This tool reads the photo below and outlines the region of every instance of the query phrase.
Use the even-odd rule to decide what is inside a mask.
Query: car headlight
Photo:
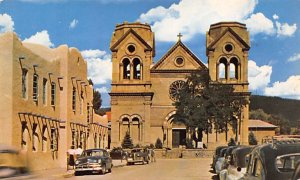
[[[79,161],[77,159],[75,162],[75,165],[78,165],[79,163]]]
[[[98,159],[98,163],[101,164],[102,160],[101,162],[101,159]]]

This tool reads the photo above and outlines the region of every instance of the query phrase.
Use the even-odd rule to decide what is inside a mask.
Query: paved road
[[[78,180],[83,179],[96,179],[119,180],[172,180],[177,179],[183,180],[187,179],[191,180],[195,179],[199,180],[212,180],[213,174],[209,172],[210,168],[211,158],[205,158],[201,159],[158,159],[156,163],[151,163],[147,165],[136,165],[113,168],[113,173],[107,173],[104,175],[92,175],[76,176],[69,179],[74,179]]]

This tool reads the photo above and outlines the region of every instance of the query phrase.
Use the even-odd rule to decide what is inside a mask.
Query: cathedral
[[[248,88],[248,54],[250,47],[250,43],[249,32],[244,24],[236,22],[224,22],[212,24],[209,30],[206,34],[206,52],[208,63],[207,67],[181,40],[180,34],[177,42],[154,64],[153,58],[155,57],[155,37],[149,24],[123,22],[125,23],[117,25],[111,39],[110,47],[112,54],[112,81],[110,94],[111,98],[111,147],[120,147],[126,133],[129,133],[134,145],[147,145],[154,144],[158,138],[162,141],[163,147],[174,148],[184,145],[185,141],[189,134],[183,124],[173,123],[173,118],[176,110],[173,104],[176,99],[176,95],[183,85],[186,77],[190,73],[204,68],[208,70],[210,77],[213,82],[220,82],[233,85],[235,92],[248,99],[250,95]],[[238,132],[234,134],[231,129],[228,136],[235,138],[239,144],[248,144],[248,132],[249,108],[246,104],[238,118]],[[204,135],[203,140],[207,146],[212,147],[228,143],[224,133],[213,132]]]

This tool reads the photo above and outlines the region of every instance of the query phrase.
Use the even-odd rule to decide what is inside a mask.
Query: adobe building
[[[253,132],[254,135],[258,143],[258,144],[262,144],[262,141],[265,139],[269,139],[274,136],[276,135],[276,130],[278,127],[272,124],[261,120],[255,119],[249,119],[249,132]]]
[[[9,32],[0,36],[0,93],[2,97],[0,101],[0,123],[1,127],[0,136],[0,144],[6,144],[21,149],[27,156],[29,167],[33,170],[37,170],[55,168],[61,167],[65,168],[67,161],[66,152],[72,145],[76,148],[81,145],[83,149],[94,147],[99,147],[103,148],[107,146],[107,119],[98,116],[94,114],[92,103],[93,95],[93,86],[87,81],[87,63],[76,48],[69,48],[65,44],[53,49],[40,45],[28,43],[22,43],[15,33]]]
[[[176,110],[173,104],[176,100],[178,91],[182,88],[187,75],[194,71],[201,69],[208,69],[212,81],[233,85],[238,94],[248,99],[250,94],[248,90],[248,54],[250,47],[249,33],[246,28],[245,24],[234,22],[224,22],[211,25],[206,37],[206,53],[208,60],[208,67],[181,41],[180,36],[178,40],[165,54],[161,59],[154,63],[155,51],[155,41],[154,34],[148,24],[134,23],[125,23],[117,25],[111,39],[110,47],[112,54],[112,86],[110,94],[111,98],[111,133],[112,138],[111,147],[121,146],[123,140],[126,132],[129,132],[134,144],[147,145],[154,144],[159,137],[162,141],[164,147],[175,148],[183,145],[186,138],[191,135],[186,130],[185,126],[177,123],[173,123],[173,118]],[[243,107],[242,111],[236,118],[238,121],[238,142],[242,144],[248,144],[248,116],[249,106]],[[217,145],[226,143],[225,134],[213,132],[202,138],[209,147],[214,147]],[[229,131],[229,138],[235,136],[235,132]]]

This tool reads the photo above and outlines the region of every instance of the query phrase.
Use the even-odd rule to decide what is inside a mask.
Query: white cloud
[[[274,14],[273,17],[274,20],[278,20],[279,18],[280,17],[276,14]]]
[[[281,24],[280,22],[276,21],[277,32],[277,36],[291,36],[296,32],[297,28],[297,24],[290,25],[286,23]]]
[[[282,82],[276,81],[278,82],[273,83],[272,87],[267,87],[265,90],[265,95],[274,96],[279,96],[283,97],[296,99],[300,99],[300,75],[293,75],[295,76],[290,76],[286,81]]]
[[[94,84],[104,84],[112,80],[112,68],[111,55],[106,53],[105,51],[95,50],[85,50],[81,52],[83,57],[87,61],[88,65],[88,78],[91,78]]]
[[[197,34],[205,34],[211,24],[223,21],[238,21],[246,24],[251,34],[263,33],[269,35],[276,35],[276,33],[282,36],[290,36],[295,30],[296,24],[290,26],[286,23],[283,23],[277,31],[273,21],[260,12],[253,14],[255,8],[258,3],[258,0],[228,0],[224,1],[216,0],[182,0],[178,3],[174,3],[170,6],[168,8],[160,6],[150,9],[148,12],[141,14],[138,20],[144,23],[150,23],[158,41],[176,41],[178,32],[183,33],[183,40],[190,40]],[[273,15],[273,19],[278,19],[279,15]]]
[[[289,62],[299,61],[300,59],[300,52],[299,54],[295,54],[289,58],[288,59]]]
[[[97,91],[101,93],[108,93],[109,91],[110,90],[106,87],[102,87],[100,88],[96,88],[96,92]]]
[[[240,21],[246,18],[249,14],[253,12],[254,8],[257,3],[257,0],[229,0],[225,1],[213,0],[183,0],[178,3],[172,4],[169,8],[165,8],[160,6],[152,9],[145,13],[140,16],[139,21],[150,23],[152,26],[153,30],[156,34],[156,38],[161,41],[177,41],[177,35],[180,31],[184,35],[182,39],[189,40],[195,35],[199,33],[205,34],[211,24],[221,21]]]
[[[76,27],[79,21],[77,19],[73,19],[70,23],[69,28],[72,29]]]
[[[249,89],[252,90],[257,90],[266,88],[270,82],[270,78],[272,73],[272,66],[267,65],[259,66],[257,65],[255,61],[249,60],[248,65],[248,71]]]
[[[32,37],[27,38],[24,40],[23,41],[23,42],[27,42],[32,43],[39,44],[49,47],[53,47],[54,45],[51,41],[47,30],[42,30],[44,31],[38,32],[34,35],[30,36]]]
[[[14,22],[11,17],[10,15],[6,14],[0,14],[0,34],[11,31],[14,31]]]
[[[261,13],[251,14],[250,18],[247,19],[243,22],[247,24],[247,27],[252,34],[256,34],[261,33],[269,34],[269,35],[274,33],[274,29],[273,22],[271,20],[264,16],[265,15]]]

